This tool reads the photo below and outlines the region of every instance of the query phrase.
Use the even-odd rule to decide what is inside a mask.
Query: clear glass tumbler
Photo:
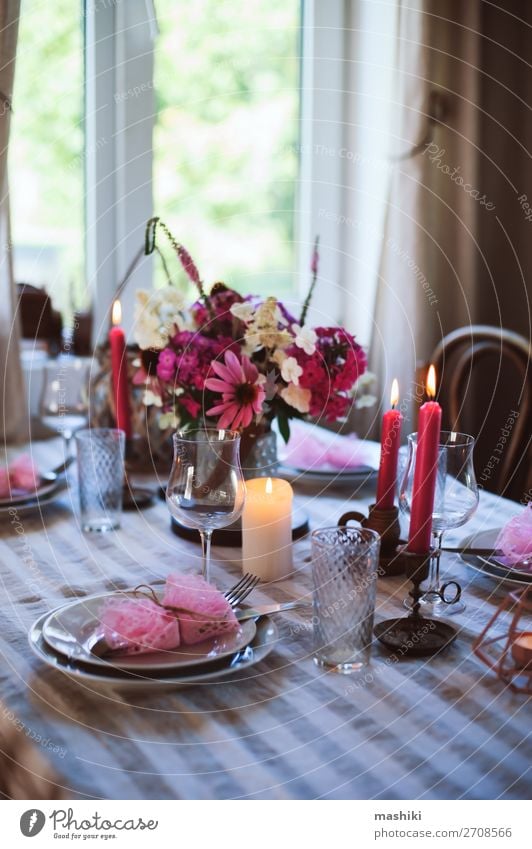
[[[122,430],[107,428],[91,428],[78,431],[75,435],[77,448],[78,478],[82,530],[86,532],[106,532],[120,527],[120,515],[122,510],[124,475],[125,434]]]
[[[380,536],[372,530],[349,527],[334,527],[313,531],[312,536],[312,554],[314,593],[314,659],[316,664],[343,673],[349,673],[362,668],[369,663],[371,646],[379,560]]]

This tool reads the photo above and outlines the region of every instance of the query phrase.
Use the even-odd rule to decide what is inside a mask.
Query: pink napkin
[[[128,598],[124,597],[108,601],[99,615],[106,643],[111,650],[120,650],[127,654],[138,654],[161,650],[172,650],[180,645],[180,634],[178,620],[149,598]]]
[[[524,511],[510,520],[501,531],[495,543],[495,547],[501,550],[508,562],[512,565],[522,562],[532,557],[532,502],[529,502]]]
[[[285,446],[280,445],[279,454],[282,461],[293,468],[305,470],[324,470],[355,469],[364,465],[372,465],[370,454],[364,441],[359,439],[356,434],[340,435],[315,425],[296,420],[291,422],[291,433],[289,441]]]
[[[15,495],[29,493],[35,491],[40,483],[40,477],[38,471],[31,458],[28,454],[20,454],[8,467],[0,468],[0,498],[9,498]]]
[[[100,612],[100,622],[98,630],[102,630],[106,648],[126,654],[140,654],[177,648],[181,644],[195,644],[220,634],[238,631],[239,623],[232,609],[223,594],[199,576],[174,573],[167,577],[162,605],[147,597],[132,598],[124,597],[113,598],[107,601]]]
[[[224,596],[214,587],[199,576],[174,573],[167,578],[163,600],[163,604],[180,609],[179,618],[182,642],[186,644],[194,644],[217,635],[238,630],[239,623],[232,609]]]

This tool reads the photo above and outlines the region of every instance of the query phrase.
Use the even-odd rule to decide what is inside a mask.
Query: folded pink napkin
[[[145,596],[134,598],[123,596],[114,597],[105,603],[100,612],[98,632],[103,631],[103,645],[99,642],[99,650],[103,654],[109,650],[127,654],[138,654],[175,649],[181,644],[195,644],[218,635],[238,630],[239,622],[225,597],[214,587],[198,576],[175,573],[168,576],[162,603]]]
[[[27,454],[21,454],[7,467],[0,468],[0,498],[9,498],[15,495],[29,493],[35,491],[40,483],[40,477],[37,469],[31,457]]]
[[[289,442],[285,445],[280,445],[279,454],[281,461],[296,469],[332,471],[354,469],[364,465],[373,466],[372,452],[368,450],[367,443],[359,439],[355,434],[341,435],[312,424],[296,420],[291,423],[291,432]]]
[[[106,603],[100,613],[100,623],[103,628],[104,640],[110,650],[121,651],[126,654],[136,654],[162,650],[172,650],[180,645],[179,625],[176,617],[148,598],[130,598],[124,597],[113,599]]]
[[[199,576],[177,573],[173,573],[167,577],[163,601],[163,605],[179,609],[179,619],[182,642],[186,644],[194,644],[217,635],[238,630],[239,623],[225,596]]]
[[[512,518],[505,526],[498,535],[495,545],[496,548],[501,550],[508,562],[512,565],[525,561],[532,557],[532,502],[529,502],[522,513]]]

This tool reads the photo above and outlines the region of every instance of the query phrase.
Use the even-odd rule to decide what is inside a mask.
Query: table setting
[[[197,332],[187,329],[182,294],[166,297],[141,294],[137,324],[141,339],[136,377],[125,379],[126,338],[115,308],[110,328],[112,427],[93,426],[90,413],[51,442],[36,442],[13,458],[0,473],[0,566],[7,603],[0,612],[3,700],[14,705],[26,725],[60,742],[67,756],[53,764],[70,794],[106,798],[441,798],[519,797],[525,782],[532,666],[532,502],[520,505],[478,488],[474,470],[474,436],[443,430],[435,369],[430,369],[415,432],[403,433],[409,422],[395,379],[377,444],[322,427],[316,403],[336,422],[367,392],[356,385],[366,372],[365,353],[342,328],[307,328],[304,321],[317,275],[318,251],[313,254],[311,287],[298,323],[276,299],[243,299],[221,284],[208,295],[189,253],[173,239],[173,246],[199,297],[190,310]],[[134,433],[134,386],[142,388],[142,404],[158,408],[161,430],[171,430],[172,460],[157,472],[131,464],[140,449]],[[125,510],[124,493],[148,488],[150,498]],[[146,251],[153,250],[159,221],[149,221]],[[322,363],[326,362],[329,394],[324,401]]]

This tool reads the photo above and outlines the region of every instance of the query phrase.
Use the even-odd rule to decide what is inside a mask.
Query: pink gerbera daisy
[[[205,382],[205,387],[210,390],[222,393],[222,402],[207,411],[207,415],[220,416],[218,423],[220,429],[231,428],[248,427],[251,423],[255,414],[260,413],[265,396],[265,392],[260,382],[259,372],[247,356],[242,356],[241,362],[233,351],[226,351],[225,356],[225,365],[214,360],[212,367],[219,378],[208,378]]]

